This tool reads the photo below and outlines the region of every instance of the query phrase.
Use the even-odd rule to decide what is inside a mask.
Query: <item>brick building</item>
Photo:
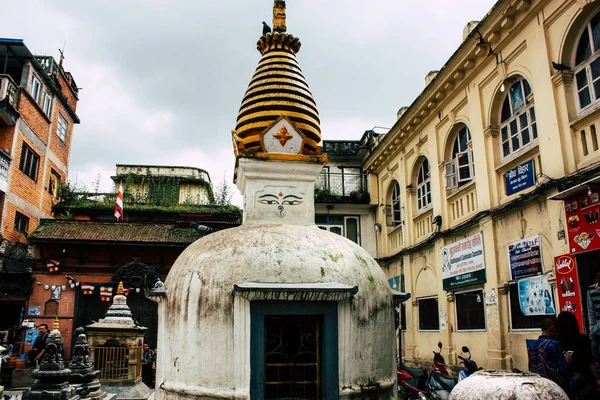
[[[52,208],[58,196],[58,186],[67,179],[70,145],[74,125],[79,123],[76,108],[78,100],[78,89],[71,74],[65,71],[61,62],[57,63],[52,56],[34,56],[20,39],[0,39],[0,203],[1,217],[0,232],[3,238],[13,242],[25,242],[27,235],[35,230],[42,218],[52,217]]]

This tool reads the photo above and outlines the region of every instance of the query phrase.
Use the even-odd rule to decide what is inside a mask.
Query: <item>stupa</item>
[[[374,259],[361,247],[341,236],[318,229],[314,223],[314,184],[327,158],[321,151],[321,131],[317,108],[296,58],[301,45],[299,39],[287,33],[285,1],[274,0],[273,31],[262,36],[258,42],[261,59],[242,102],[233,136],[236,159],[236,183],[244,196],[244,216],[242,226],[213,233],[198,240],[183,252],[172,267],[165,282],[166,294],[159,298],[158,354],[156,398],[161,399],[274,399],[278,398],[363,399],[396,399],[395,346],[393,296],[384,274]]]

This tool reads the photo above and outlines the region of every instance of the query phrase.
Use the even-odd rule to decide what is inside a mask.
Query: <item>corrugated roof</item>
[[[31,243],[47,241],[67,241],[111,242],[132,243],[156,243],[189,244],[201,237],[194,228],[178,227],[172,224],[127,223],[111,222],[46,220],[27,238]]]

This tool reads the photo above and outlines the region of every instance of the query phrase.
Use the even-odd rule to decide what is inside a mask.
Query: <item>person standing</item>
[[[144,342],[143,346],[142,357],[142,380],[150,389],[154,388],[153,376],[155,367],[156,357],[155,352],[149,348],[149,344]]]
[[[542,332],[537,340],[528,343],[529,363],[529,370],[541,376],[553,381],[564,388],[568,378],[568,362],[572,361],[570,355],[565,356],[562,351],[560,344],[555,338],[557,337],[557,331],[556,316],[551,316],[542,320],[541,327]]]
[[[587,310],[589,326],[589,332],[592,345],[592,354],[597,365],[600,364],[600,270],[594,275],[594,283],[588,287],[587,294]]]
[[[39,361],[40,361],[44,354],[48,335],[49,331],[47,324],[40,324],[38,327],[38,335],[34,343],[32,349],[28,353],[28,359],[30,363],[34,365]]]

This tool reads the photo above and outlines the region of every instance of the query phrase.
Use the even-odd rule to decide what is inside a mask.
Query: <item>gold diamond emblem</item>
[[[287,141],[293,138],[293,136],[288,132],[286,127],[282,126],[279,132],[275,133],[273,137],[279,140],[280,144],[284,147],[287,142]]]

